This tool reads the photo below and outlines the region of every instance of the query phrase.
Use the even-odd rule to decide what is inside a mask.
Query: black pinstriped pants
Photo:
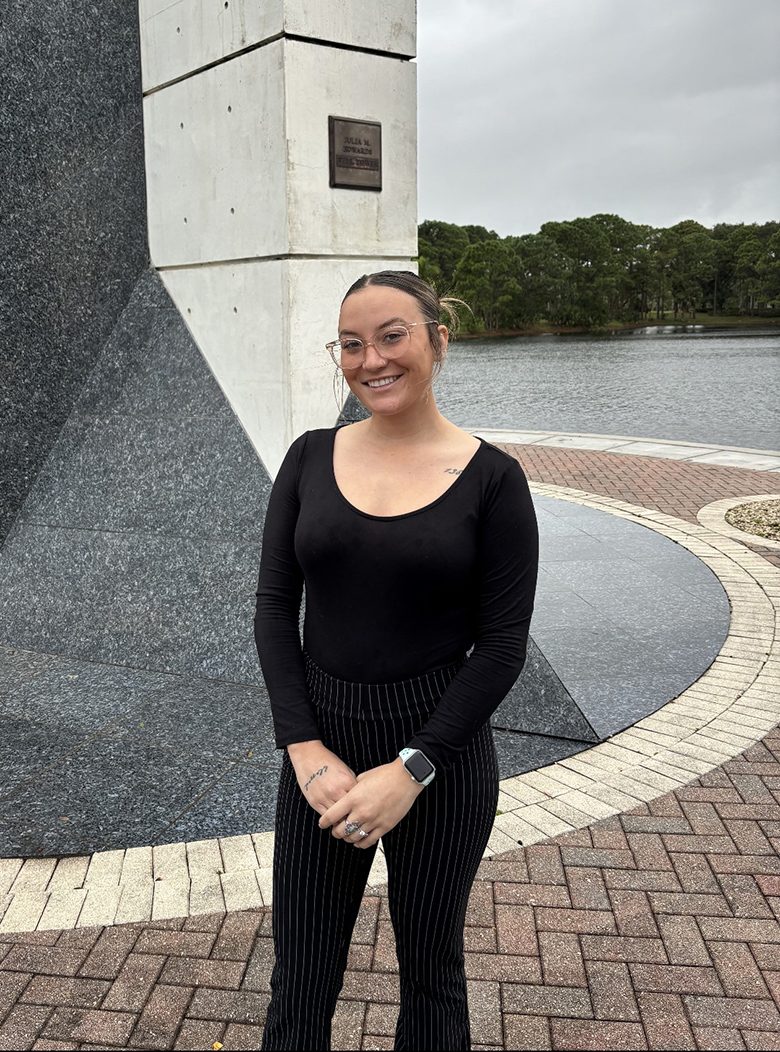
[[[388,871],[388,903],[396,941],[400,978],[400,1006],[394,1048],[400,1050],[470,1049],[471,1045],[463,951],[463,934],[469,894],[493,824],[498,796],[498,766],[490,722],[484,724],[456,764],[425,787],[401,822],[382,838]],[[376,848],[358,849],[318,827],[319,815],[305,799],[286,751],[280,777],[275,830],[272,919],[276,959],[271,978],[271,993],[261,1050],[331,1049],[331,1021],[343,980],[351,937]],[[456,664],[392,684],[357,684],[333,678],[306,656],[307,682],[324,743],[357,773],[391,761],[426,720],[460,666]]]

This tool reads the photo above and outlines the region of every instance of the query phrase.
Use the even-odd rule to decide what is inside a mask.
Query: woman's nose
[[[387,359],[384,359],[372,341],[365,345],[365,352],[364,367],[369,368],[381,368]]]

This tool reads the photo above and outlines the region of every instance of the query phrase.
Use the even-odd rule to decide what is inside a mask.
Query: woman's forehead
[[[410,321],[416,320],[421,313],[419,305],[415,297],[401,290],[383,286],[376,285],[365,287],[350,295],[342,304],[339,316],[340,327],[357,324],[370,325],[380,325],[388,320],[401,318]]]

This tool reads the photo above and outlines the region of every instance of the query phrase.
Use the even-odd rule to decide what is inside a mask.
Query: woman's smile
[[[402,374],[397,374],[395,375],[363,381],[364,385],[368,386],[372,389],[380,389],[384,387],[388,387],[394,384],[396,380],[400,379]]]

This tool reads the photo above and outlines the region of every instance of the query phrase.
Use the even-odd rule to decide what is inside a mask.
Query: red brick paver
[[[741,755],[678,790],[587,828],[483,862],[470,900],[465,941],[473,1048],[638,1049],[780,1048],[780,729]],[[246,911],[108,928],[0,936],[0,1048],[211,1048],[216,1041],[226,1049],[259,1048],[273,954],[269,911]],[[697,507],[723,497],[780,491],[780,477],[773,474],[579,450],[526,446],[513,448],[531,479],[610,495],[694,521]],[[386,897],[375,894],[364,897],[333,1029],[333,1049],[392,1048],[398,1001],[398,974]],[[754,549],[778,566],[778,556],[755,544]]]

